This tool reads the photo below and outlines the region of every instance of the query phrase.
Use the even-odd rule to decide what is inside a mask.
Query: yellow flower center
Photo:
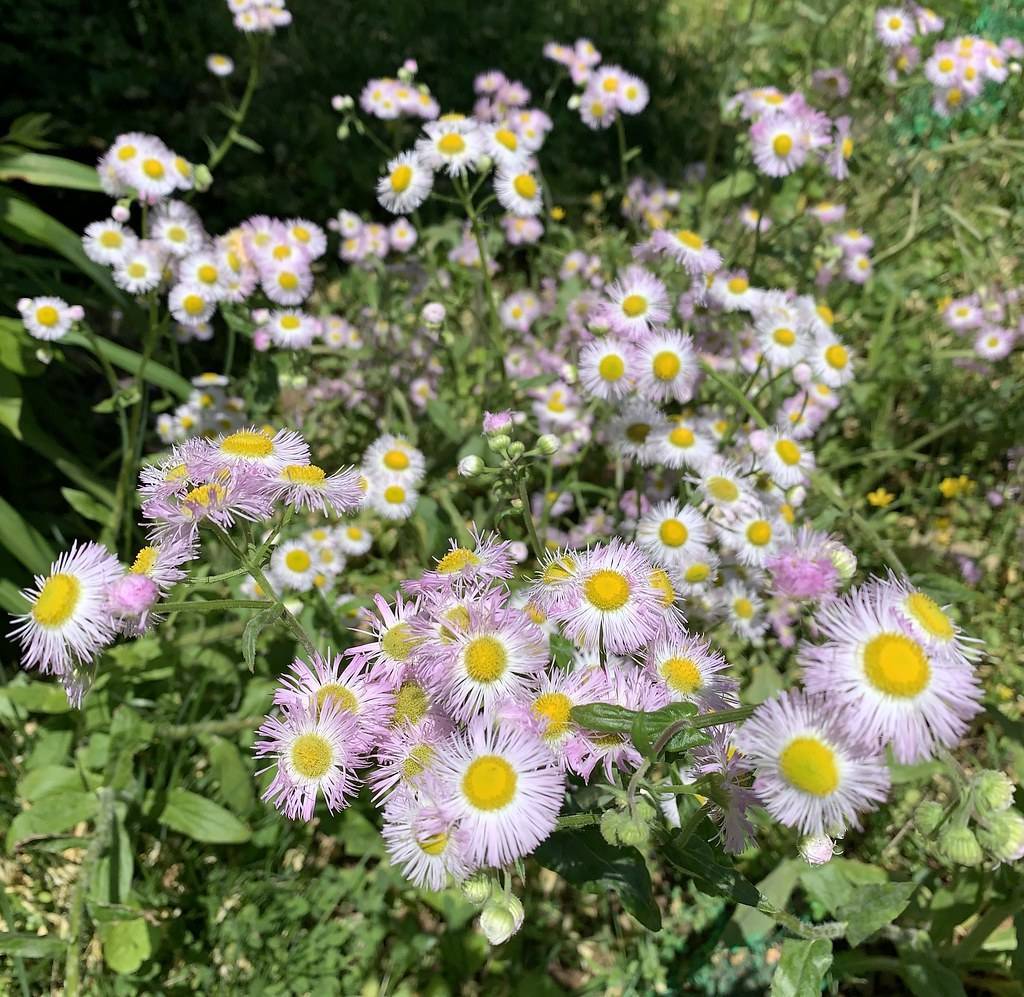
[[[507,668],[508,658],[504,646],[499,640],[491,636],[482,636],[473,639],[467,645],[464,652],[465,669],[470,678],[479,683],[491,683],[501,678]]]
[[[537,184],[533,177],[528,174],[518,174],[513,181],[513,186],[516,192],[524,199],[531,200],[536,197],[537,191]]]
[[[220,445],[221,452],[230,456],[248,459],[256,459],[268,457],[272,454],[274,449],[272,440],[262,433],[246,430],[233,433],[223,439]]]
[[[494,134],[494,139],[505,148],[511,151],[515,151],[518,146],[518,139],[515,133],[508,129],[497,129]]]
[[[282,477],[287,481],[294,484],[313,485],[325,481],[326,473],[320,466],[309,464],[311,465],[289,465],[282,470]]]
[[[649,578],[650,583],[660,594],[660,601],[664,607],[669,607],[676,601],[676,593],[667,572],[662,569],[655,569],[651,574]]]
[[[278,283],[281,288],[285,290],[295,290],[299,284],[299,280],[297,275],[290,271],[282,271],[278,276]]]
[[[286,566],[292,571],[302,573],[310,569],[311,563],[310,555],[304,550],[300,549],[295,549],[288,552],[284,558]]]
[[[704,562],[699,562],[688,567],[683,576],[686,582],[692,584],[698,584],[706,581],[710,574],[710,566]]]
[[[380,641],[381,650],[390,658],[399,662],[403,662],[407,660],[415,648],[417,642],[412,633],[410,625],[406,622],[399,622],[385,632]]]
[[[203,264],[198,270],[197,274],[201,282],[209,284],[216,283],[218,276],[218,272],[215,266],[208,264]]]
[[[686,543],[689,534],[686,526],[678,519],[671,518],[663,521],[659,528],[659,535],[662,543],[673,548],[681,546]]]
[[[310,241],[311,235],[308,229],[302,226],[294,226],[291,230],[291,234],[298,242],[306,243]]]
[[[313,780],[322,778],[332,766],[334,754],[330,742],[320,734],[306,733],[297,737],[290,750],[290,759],[295,771],[304,778]]]
[[[681,367],[680,357],[672,351],[661,351],[654,356],[652,363],[652,371],[656,379],[663,381],[670,381],[678,375]]]
[[[129,144],[121,147],[118,151],[118,158],[123,162],[133,159],[137,153],[136,147]]]
[[[120,233],[114,230],[109,230],[102,233],[99,240],[100,244],[105,248],[112,249],[120,248],[123,243],[123,239]]]
[[[433,761],[435,754],[434,748],[430,744],[421,743],[413,747],[401,766],[402,775],[405,780],[410,780],[421,774]]]
[[[686,695],[694,693],[703,686],[703,678],[696,664],[692,659],[672,657],[661,665],[660,672],[667,685],[676,692]]]
[[[916,641],[902,634],[884,633],[871,639],[863,649],[865,674],[873,687],[888,695],[900,698],[913,698],[920,694],[929,684],[931,671],[929,660],[923,649]]]
[[[680,426],[672,430],[669,435],[669,440],[672,445],[682,448],[689,448],[695,443],[695,435],[689,428]]]
[[[735,502],[739,497],[739,489],[735,483],[729,479],[721,476],[713,476],[708,479],[707,484],[708,493],[716,500],[724,502]]]
[[[645,313],[648,306],[646,298],[638,294],[629,294],[624,299],[621,306],[624,313],[631,318],[637,317]]]
[[[923,593],[916,592],[909,595],[905,600],[904,607],[917,623],[931,636],[944,641],[950,640],[954,635],[955,631],[952,621],[936,602]]]
[[[143,167],[144,173],[150,178],[154,180],[160,180],[165,174],[165,167],[158,159],[152,158],[144,160]]]
[[[826,349],[824,355],[826,361],[830,367],[837,370],[841,370],[846,367],[849,358],[847,349],[839,344],[833,344]]]
[[[801,451],[797,444],[787,439],[777,441],[774,448],[777,455],[786,465],[791,466],[797,465],[801,458]]]
[[[888,26],[890,30],[897,31],[902,27],[902,19],[897,16],[891,16],[888,21]]]
[[[749,281],[744,277],[733,277],[727,281],[728,290],[732,293],[737,295],[745,293],[749,288]]]
[[[848,136],[843,139],[841,146],[842,155],[844,159],[848,159],[851,157],[854,147],[853,140]]]
[[[272,253],[273,258],[280,261],[290,258],[293,254],[293,250],[291,246],[285,243],[277,245],[273,250]]]
[[[446,134],[438,141],[437,146],[440,152],[451,157],[464,151],[466,144],[462,136],[457,133],[452,132]]]
[[[38,308],[36,312],[36,319],[38,323],[44,326],[49,327],[55,326],[59,320],[59,314],[56,308],[49,305],[45,305]]]
[[[676,236],[677,240],[687,247],[694,250],[698,250],[702,249],[704,244],[702,238],[696,233],[691,230],[684,229],[677,231]]]
[[[390,182],[392,190],[396,193],[403,193],[409,186],[413,177],[413,170],[408,164],[401,164],[390,174]]]
[[[457,546],[445,554],[438,563],[436,570],[443,574],[454,574],[480,564],[480,558],[473,551]]]
[[[402,684],[395,698],[395,707],[392,722],[393,727],[405,723],[415,724],[425,716],[429,707],[429,701],[425,690],[417,682],[409,681]]]
[[[182,300],[182,307],[187,314],[194,317],[202,314],[206,307],[206,302],[200,295],[194,294],[188,294]]]
[[[435,857],[443,853],[447,846],[448,841],[448,837],[447,833],[442,831],[421,839],[417,838],[417,844],[424,853],[430,856]]]
[[[784,133],[780,133],[773,139],[772,146],[774,152],[778,157],[783,158],[787,156],[791,151],[794,143],[792,137],[788,134]]]
[[[482,755],[473,761],[467,769],[462,781],[462,792],[470,804],[477,810],[490,811],[500,810],[508,805],[515,797],[518,780],[518,776],[510,764],[503,758],[497,755]]]
[[[364,532],[358,527],[351,526],[346,529],[346,536],[353,541],[361,540]]]
[[[297,316],[288,314],[281,317],[279,321],[280,327],[288,331],[292,331],[300,327],[301,321]]]
[[[781,753],[779,761],[781,773],[792,786],[808,794],[819,797],[826,797],[835,791],[839,784],[839,773],[834,751],[824,743],[812,737],[797,737]]]
[[[770,524],[764,520],[756,520],[748,525],[746,532],[746,537],[751,544],[758,547],[767,545],[772,540],[772,529]]]
[[[386,452],[383,457],[383,462],[386,467],[392,470],[399,471],[407,469],[410,464],[410,459],[405,451],[398,449],[391,449]]]
[[[796,335],[794,331],[788,328],[777,328],[773,333],[773,339],[776,344],[786,347],[792,346],[796,341]]]
[[[548,564],[544,569],[542,575],[542,580],[543,584],[550,585],[556,584],[568,580],[575,572],[575,565],[567,558],[561,558]]]
[[[547,723],[542,736],[548,739],[558,738],[568,733],[570,726],[570,714],[572,703],[568,696],[559,692],[548,692],[539,695],[532,705],[532,711],[538,716],[546,719]]]
[[[353,713],[357,712],[359,704],[356,696],[350,689],[337,683],[329,683],[324,685],[317,691],[316,700],[318,709],[322,710],[326,702],[331,701],[339,711]]]
[[[951,88],[947,93],[947,103],[953,106],[956,106],[960,104],[962,100],[962,91],[958,88]]]
[[[754,614],[754,607],[751,601],[744,597],[739,597],[733,600],[733,609],[737,617],[744,620],[751,619]]]
[[[188,492],[183,499],[184,505],[198,505],[207,509],[211,504],[220,503],[226,496],[226,489],[218,483],[209,483],[197,487]]]
[[[615,354],[609,354],[602,358],[598,368],[600,377],[607,381],[614,382],[620,379],[625,373],[625,365],[621,357]]]
[[[645,442],[650,432],[650,425],[645,423],[633,423],[626,428],[625,435],[632,443],[641,444]]]
[[[151,546],[147,546],[140,549],[137,554],[130,569],[130,573],[148,575],[155,566],[159,553],[158,548]]]
[[[604,569],[596,572],[587,579],[584,585],[584,593],[586,598],[594,607],[603,612],[611,612],[622,608],[629,599],[631,592],[630,584],[624,575],[619,572],[608,569]]]
[[[57,573],[47,579],[32,609],[32,615],[36,623],[44,627],[59,627],[71,617],[78,603],[81,593],[81,585],[77,578],[69,574]]]
[[[391,504],[402,504],[405,500],[405,490],[401,485],[394,484],[387,487],[384,492],[384,500]]]

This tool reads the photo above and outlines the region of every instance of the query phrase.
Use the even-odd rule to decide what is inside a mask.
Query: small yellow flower
[[[867,500],[873,507],[884,508],[891,504],[895,498],[895,494],[888,492],[884,487],[880,487],[875,490],[867,494]]]
[[[551,208],[550,217],[555,221],[562,221],[566,216],[566,212],[564,208],[556,205]]]
[[[955,478],[951,477],[947,477],[942,480],[938,487],[942,495],[947,499],[955,498],[972,490],[974,486],[974,482],[967,476],[962,474]]]

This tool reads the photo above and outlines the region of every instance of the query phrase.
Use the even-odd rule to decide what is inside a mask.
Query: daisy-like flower
[[[670,633],[647,648],[643,657],[644,666],[655,682],[664,687],[672,702],[693,702],[704,712],[726,709],[737,704],[738,681],[722,673],[730,667],[725,658],[700,636],[684,633]]]
[[[542,560],[534,581],[528,592],[529,600],[547,614],[561,601],[573,598],[574,581],[582,563],[582,558],[579,553],[568,548],[563,549],[559,548],[547,552]]]
[[[687,467],[698,471],[713,456],[714,450],[712,442],[702,433],[697,425],[682,416],[670,417],[668,422],[658,427],[651,444],[654,459],[665,466],[671,468]]]
[[[226,290],[228,274],[215,253],[209,247],[182,258],[177,268],[177,278],[179,282],[202,288],[205,294],[214,300],[219,300]]]
[[[393,251],[401,253],[407,252],[413,248],[418,240],[418,234],[408,219],[403,217],[398,219],[388,227],[388,237],[390,246]]]
[[[393,794],[416,789],[424,782],[438,756],[438,749],[454,728],[450,720],[440,715],[428,713],[415,722],[404,720],[397,724],[392,723],[382,735],[377,735],[376,755],[378,766],[370,775],[368,781],[372,790],[375,804]]]
[[[850,132],[851,119],[847,116],[841,116],[835,120],[836,133],[833,145],[827,157],[827,163],[829,171],[836,180],[844,180],[849,174],[848,162],[853,154],[854,144]]]
[[[92,542],[81,545],[75,544],[52,563],[46,576],[35,576],[33,587],[23,590],[22,595],[31,607],[27,613],[13,617],[14,626],[9,635],[17,638],[22,648],[22,665],[27,668],[38,668],[44,673],[65,673],[77,663],[87,664],[114,639],[114,626],[106,607],[108,587],[121,575],[121,568],[116,558],[100,545]]]
[[[206,323],[211,319],[216,309],[216,294],[206,287],[198,284],[182,282],[175,285],[168,294],[168,306],[175,320],[186,326],[194,326]]]
[[[934,53],[925,63],[923,72],[926,78],[936,87],[947,88],[955,85],[959,78],[961,70],[961,60],[952,49],[937,47]]]
[[[807,347],[806,338],[800,331],[796,323],[785,318],[769,316],[758,319],[757,328],[760,349],[766,361],[775,369],[792,367],[803,359]]]
[[[899,589],[871,584],[821,606],[815,620],[826,641],[822,646],[804,645],[799,652],[806,688],[813,693],[825,693],[847,721],[852,736],[876,748],[890,743],[898,762],[910,763],[932,757],[940,746],[953,746],[964,734],[971,718],[979,711],[980,688],[968,660],[951,644],[943,648],[916,636]],[[915,603],[919,618],[938,630],[939,618],[925,602]]]
[[[445,117],[424,125],[424,136],[416,142],[416,150],[424,164],[435,170],[444,169],[449,176],[457,177],[474,170],[483,150],[483,145],[477,125],[473,119]]]
[[[173,538],[194,536],[202,523],[208,522],[229,530],[238,518],[259,523],[272,513],[272,505],[267,497],[265,476],[245,467],[237,467],[232,470],[221,469],[211,479],[201,475],[189,481],[189,490],[166,497],[154,497],[144,508],[146,517],[156,521],[150,532],[150,539],[162,543]]]
[[[451,808],[467,833],[466,850],[469,862],[474,866],[501,867],[529,854],[554,830],[563,802],[565,787],[565,776],[542,741],[529,733],[509,726],[495,727],[486,719],[478,718],[464,735],[456,734],[442,746],[436,771],[445,791],[444,803]]]
[[[978,655],[977,640],[965,636],[951,618],[946,610],[926,594],[914,588],[904,579],[892,576],[885,582],[880,584],[885,592],[884,598],[891,603],[896,614],[903,619],[911,634],[918,640],[935,650],[959,654],[971,659]]]
[[[232,74],[234,70],[234,61],[229,57],[219,53],[210,53],[205,60],[206,67],[211,74],[220,77],[226,77]]]
[[[843,276],[852,283],[863,284],[869,279],[873,271],[872,263],[870,257],[864,253],[858,253],[848,256],[843,263]]]
[[[838,542],[808,526],[802,526],[794,539],[783,544],[766,562],[766,567],[771,575],[773,591],[784,598],[799,601],[810,601],[824,598],[834,595],[839,586],[840,578],[833,555],[833,551],[845,550]]]
[[[578,365],[580,383],[588,394],[610,402],[630,394],[637,373],[635,352],[631,345],[610,337],[606,337],[589,343],[581,352]]]
[[[762,507],[751,502],[737,509],[730,509],[728,516],[723,520],[719,533],[722,545],[734,551],[739,563],[752,567],[762,567],[787,534],[784,522],[775,518]]]
[[[860,229],[850,228],[834,236],[834,241],[842,250],[845,255],[850,256],[858,254],[866,254],[873,248],[874,242],[873,238]]]
[[[299,592],[309,591],[313,587],[315,577],[319,569],[315,559],[315,554],[312,545],[301,539],[282,542],[275,550],[271,558],[271,571],[274,577],[281,585]]]
[[[596,131],[606,129],[615,121],[618,111],[617,102],[600,91],[588,88],[580,98],[579,112],[582,121],[589,128]]]
[[[663,402],[669,400],[685,402],[690,400],[698,372],[698,366],[691,338],[674,330],[659,330],[644,339],[637,350],[637,365],[639,370],[638,391],[644,397],[652,401]]]
[[[757,305],[759,292],[751,286],[747,275],[741,271],[730,273],[720,273],[716,274],[709,285],[709,291],[711,298],[726,311],[751,311]]]
[[[490,715],[496,703],[505,699],[521,697],[532,681],[543,672],[548,660],[547,643],[529,618],[518,610],[501,606],[504,596],[499,594],[471,611],[469,626],[457,631],[451,644],[435,648],[424,645],[420,651],[430,663],[426,667],[430,689],[449,714],[461,722],[468,723],[477,714]]]
[[[23,324],[32,337],[45,341],[54,341],[62,339],[70,329],[73,323],[83,318],[84,312],[81,306],[70,306],[60,297],[21,298],[17,303],[18,310],[21,315]]]
[[[389,684],[371,676],[366,670],[366,658],[356,658],[347,662],[341,654],[332,656],[328,653],[326,657],[318,655],[309,663],[297,658],[291,664],[290,671],[281,676],[280,683],[274,694],[274,704],[288,708],[299,707],[322,710],[330,703],[339,712],[355,716],[361,736],[369,739],[387,724],[393,708],[393,695]]]
[[[438,560],[435,568],[423,573],[420,579],[407,581],[406,586],[410,592],[430,592],[450,590],[454,583],[469,584],[480,582],[491,582],[508,579],[512,574],[514,562],[511,552],[511,542],[500,539],[497,533],[480,533],[474,527],[471,531],[472,547],[463,547],[454,539],[450,539],[449,550]]]
[[[268,298],[276,304],[284,306],[293,306],[301,304],[310,294],[313,284],[313,275],[304,261],[268,264],[260,269],[261,285]]]
[[[830,388],[838,388],[853,379],[852,358],[847,347],[831,336],[819,336],[807,353],[815,377]]]
[[[425,459],[423,453],[402,437],[386,434],[377,439],[365,452],[362,463],[362,469],[368,477],[385,475],[413,486],[419,485],[425,474]]]
[[[915,25],[914,20],[908,12],[902,8],[892,7],[883,7],[876,11],[874,21],[876,32],[881,43],[886,47],[892,49],[897,49],[905,45],[912,40],[915,34]]]
[[[351,512],[361,507],[366,496],[359,483],[360,473],[353,468],[344,468],[330,475],[316,464],[287,464],[275,474],[274,501],[282,501],[298,511],[318,511],[325,515]]]
[[[439,791],[432,786],[425,794],[413,793],[394,794],[384,807],[382,833],[390,860],[401,868],[402,874],[417,887],[432,890],[443,890],[451,878],[461,881],[471,873],[473,867],[468,860],[469,831],[459,825],[455,809],[451,805],[435,802],[433,795]]]
[[[571,595],[553,607],[550,615],[561,623],[567,636],[582,649],[593,649],[602,645],[612,653],[627,654],[636,651],[656,636],[661,628],[661,594],[651,583],[652,564],[638,546],[623,543],[616,538],[607,545],[600,545],[580,555],[580,566],[573,578]]]
[[[392,521],[402,521],[408,519],[415,509],[419,496],[414,487],[405,479],[399,479],[393,476],[381,476],[371,480],[370,487],[366,497],[366,504],[383,518]]]
[[[781,430],[773,430],[766,439],[764,448],[759,454],[761,462],[774,482],[782,488],[786,489],[805,482],[815,466],[814,455],[810,450]]]
[[[683,595],[693,597],[705,595],[711,588],[717,579],[720,559],[712,550],[697,550],[685,562],[677,568],[677,578],[680,591]]]
[[[716,594],[717,601],[725,615],[726,621],[734,632],[742,638],[756,642],[764,632],[766,624],[763,613],[763,603],[754,590],[739,582],[733,582],[726,585],[722,591]]]
[[[761,172],[771,177],[783,177],[792,173],[803,165],[810,150],[806,127],[800,119],[784,113],[765,115],[751,127],[750,134],[754,161]]]
[[[672,568],[678,568],[708,547],[711,539],[705,520],[695,508],[671,499],[656,505],[639,520],[636,533],[636,541],[654,561]]]
[[[722,509],[739,508],[752,501],[753,495],[739,465],[731,461],[716,457],[708,461],[701,471],[697,482],[699,490],[706,501],[716,508]]]
[[[615,448],[625,456],[643,465],[650,465],[657,461],[657,449],[655,443],[665,432],[665,417],[657,406],[642,400],[630,400],[624,405],[622,410],[609,426],[608,434]]]
[[[1013,332],[1007,329],[991,326],[978,331],[974,341],[974,349],[978,356],[991,362],[1002,360],[1012,352],[1016,338]]]
[[[163,595],[176,584],[184,579],[186,573],[182,570],[181,565],[196,558],[198,554],[198,547],[193,538],[184,537],[147,545],[138,551],[127,573],[143,575],[153,581]]]
[[[645,82],[633,74],[623,73],[617,95],[617,103],[620,110],[625,114],[634,115],[641,113],[646,107],[649,101],[649,90]]]
[[[296,309],[272,311],[267,324],[273,344],[284,349],[305,349],[312,345],[318,335],[320,327],[317,320],[303,311]]]
[[[326,234],[320,226],[306,218],[291,218],[284,223],[284,229],[286,237],[290,243],[302,250],[308,260],[317,260],[325,253],[327,246],[327,239]]]
[[[495,193],[500,204],[513,215],[519,217],[537,216],[543,209],[543,204],[540,185],[533,173],[521,165],[509,169],[499,168],[494,181]]]
[[[372,663],[375,671],[385,676],[392,685],[397,685],[404,676],[420,642],[411,625],[420,607],[419,601],[404,600],[401,593],[396,593],[394,608],[380,595],[374,595],[374,610],[366,614],[366,624],[370,629],[358,631],[369,635],[372,640],[347,649],[346,655],[364,657]]]
[[[426,200],[433,188],[434,178],[433,170],[422,162],[417,152],[409,150],[404,152],[388,162],[386,174],[378,179],[377,186],[378,201],[389,211],[395,214],[407,214],[415,210]]]
[[[711,273],[719,269],[722,264],[721,254],[706,244],[698,233],[688,229],[678,229],[674,230],[660,229],[652,237],[652,245],[655,250],[669,256],[684,267],[689,274],[696,276]]]
[[[182,258],[199,251],[207,240],[201,221],[196,212],[182,201],[174,200],[166,200],[152,214],[149,232],[152,239],[159,247],[172,256]]]
[[[859,815],[877,808],[887,798],[890,774],[880,753],[856,746],[850,740],[828,698],[809,696],[799,691],[789,691],[761,704],[733,736],[745,764],[755,772],[754,790],[770,814],[781,823],[809,835],[859,825]]]
[[[335,539],[342,552],[351,557],[357,557],[367,553],[373,543],[373,536],[367,529],[354,523],[346,525],[342,524],[337,527],[335,533]],[[365,499],[365,494],[360,491],[360,503]]]
[[[840,222],[845,218],[846,210],[845,206],[827,201],[822,201],[807,210],[822,224],[830,224]]]
[[[541,674],[535,687],[526,695],[517,700],[503,704],[498,711],[500,718],[524,727],[539,737],[564,766],[566,762],[564,750],[571,739],[578,735],[579,729],[571,717],[571,708],[596,701],[604,693],[599,669],[584,669],[570,672],[559,671]]]
[[[495,161],[499,168],[508,171],[515,171],[522,165],[528,154],[526,146],[516,131],[504,123],[482,129],[484,151]]]
[[[204,449],[196,451],[194,467],[198,474],[211,476],[226,468],[245,467],[264,471],[268,476],[278,474],[285,466],[308,464],[310,456],[309,447],[298,432],[283,429],[274,434],[269,430],[251,426],[211,440]]]
[[[106,219],[92,223],[86,227],[83,238],[83,250],[90,259],[105,266],[112,266],[121,260],[130,247],[137,241],[137,236],[126,226],[112,219]]]
[[[128,162],[123,171],[123,175],[128,185],[136,189],[141,200],[153,204],[172,193],[178,185],[178,178],[173,155],[163,143],[153,137],[149,137],[147,141],[140,146],[139,154]]]
[[[602,315],[614,332],[634,341],[641,340],[653,325],[663,324],[668,318],[670,313],[665,285],[641,266],[630,266],[620,276],[618,280],[606,289],[609,300],[603,308]]]
[[[351,714],[338,710],[333,702],[325,702],[323,708],[312,706],[295,706],[284,710],[280,716],[268,716],[257,732],[260,738],[253,744],[256,758],[272,760],[277,772],[261,799],[271,802],[290,819],[311,820],[318,796],[322,793],[330,812],[336,812],[347,806],[359,786],[355,771],[366,763],[365,744],[359,735],[356,718]]]

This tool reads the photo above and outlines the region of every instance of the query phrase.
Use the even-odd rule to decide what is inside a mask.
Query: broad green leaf
[[[21,386],[17,377],[6,369],[0,368],[0,425],[8,431],[16,439],[21,439],[21,430],[20,426],[23,403]]]
[[[801,871],[801,884],[810,897],[823,906],[827,911],[834,912],[854,894],[860,886],[867,884],[883,884],[887,882],[887,873],[881,868],[854,860],[838,857],[823,865],[814,867],[808,866]]]
[[[43,765],[27,773],[19,779],[16,788],[16,794],[19,799],[33,804],[47,796],[70,791],[80,791],[84,789],[82,776],[78,770],[68,766],[52,765]]]
[[[870,884],[859,887],[836,911],[838,918],[847,922],[847,939],[851,946],[857,946],[877,930],[890,923],[904,911],[917,884],[910,882],[898,883]]]
[[[901,969],[900,974],[910,993],[916,997],[966,997],[966,992],[958,973],[942,964],[927,951],[900,947]]]
[[[71,709],[66,694],[61,686],[53,680],[9,685],[0,689],[0,698],[29,712],[35,713],[58,714],[67,713]]]
[[[427,414],[436,427],[451,441],[460,441],[463,435],[448,406],[443,402],[437,399],[430,399],[427,403]]]
[[[255,805],[254,779],[238,748],[233,742],[221,737],[214,737],[210,745],[209,752],[212,772],[219,784],[219,796],[235,813],[245,814]]]
[[[670,863],[690,877],[700,891],[709,895],[727,897],[749,906],[756,906],[760,898],[757,889],[731,866],[729,858],[719,849],[713,848],[705,838],[714,832],[709,822],[705,820],[697,830],[686,837],[676,828],[664,837],[663,848],[665,857]]]
[[[61,340],[61,344],[78,346],[95,353],[97,351],[115,366],[136,375],[142,367],[143,358],[141,354],[99,336],[94,339],[74,329]],[[156,386],[164,389],[182,399],[186,399],[193,390],[193,386],[185,378],[166,367],[150,359],[145,366],[144,373],[145,380]]]
[[[36,836],[59,834],[69,830],[82,821],[90,820],[98,812],[98,801],[95,794],[81,791],[68,791],[43,798],[28,811],[17,814],[11,823],[6,836],[6,848],[10,853],[17,843]]]
[[[832,943],[826,939],[803,940],[799,939],[786,939],[783,944],[781,956],[772,978],[771,997],[817,997],[821,994],[824,981],[832,962]]]
[[[15,196],[6,194],[0,197],[0,228],[26,240],[50,248],[71,262],[87,275],[115,301],[125,306],[129,304],[128,299],[113,283],[108,269],[93,262],[85,255],[79,236],[30,202]]]
[[[643,857],[636,849],[612,846],[606,842],[598,829],[590,827],[581,829],[555,832],[534,852],[534,856],[541,865],[554,871],[571,884],[587,891],[600,893],[610,889],[617,892],[624,908],[646,927],[655,931],[661,928],[661,915],[652,892],[650,876]]]
[[[110,905],[123,904],[129,897],[134,871],[134,847],[125,825],[127,805],[120,802],[115,805],[114,819],[111,823],[110,836],[107,848],[94,867],[89,892],[89,904]]]
[[[29,152],[0,157],[0,181],[20,180],[35,185],[99,192],[101,188],[96,168],[61,157]]]
[[[65,487],[61,489],[61,494],[73,509],[86,519],[105,524],[110,517],[110,509],[86,492]]]
[[[36,529],[30,525],[12,505],[0,496],[0,545],[4,548],[29,571],[35,574],[46,574],[55,557],[52,547]]]
[[[723,204],[731,200],[740,198],[750,193],[757,186],[757,177],[749,171],[741,169],[715,183],[708,189],[707,198],[708,207],[715,207]]]
[[[785,909],[794,888],[800,877],[801,870],[804,864],[801,860],[787,859],[770,872],[767,876],[756,884],[757,891],[770,901],[775,908],[781,910]],[[731,920],[739,929],[747,945],[752,946],[766,937],[775,929],[776,921],[752,907],[739,907]]]
[[[0,317],[0,366],[22,377],[37,377],[45,371],[46,367],[35,355],[41,344],[30,336],[19,319],[7,317]]]
[[[37,935],[21,933],[0,932],[0,953],[12,958],[53,958],[64,953],[66,949],[66,942],[57,937],[50,935]]]
[[[12,615],[21,615],[28,611],[29,603],[21,594],[20,590],[14,582],[6,578],[0,578],[0,607]]]
[[[111,969],[120,974],[127,974],[136,972],[151,954],[152,950],[148,927],[144,919],[138,917],[131,920],[115,920],[99,925],[99,936],[102,944],[104,960]]]
[[[202,796],[179,788],[175,788],[169,791],[166,804],[158,819],[160,823],[192,838],[197,841],[228,844],[247,842],[251,836],[251,829],[225,808]]]
[[[605,733],[628,733],[632,728],[635,712],[626,708],[610,704],[600,703],[593,703],[573,707],[571,712],[572,720],[585,729]]]

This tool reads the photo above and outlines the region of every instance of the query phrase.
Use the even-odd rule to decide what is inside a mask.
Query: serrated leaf
[[[642,855],[636,849],[612,846],[606,842],[597,828],[556,831],[534,852],[534,856],[541,865],[557,873],[568,882],[581,889],[593,892],[616,891],[624,908],[646,927],[655,931],[661,929],[661,915],[653,895],[650,876]]]
[[[227,844],[244,843],[251,838],[251,829],[225,808],[202,796],[179,788],[174,788],[168,792],[166,804],[158,819],[159,823],[201,842]]]
[[[820,997],[824,981],[832,962],[832,943],[827,939],[802,940],[798,939],[785,939],[780,958],[773,975],[770,993],[772,997]]]
[[[102,944],[104,960],[111,969],[120,974],[128,974],[136,972],[153,952],[147,924],[140,916],[130,920],[113,920],[99,925],[99,936]]]
[[[852,892],[847,901],[839,906],[836,912],[839,919],[847,922],[847,939],[851,946],[856,946],[882,927],[890,923],[904,911],[917,884],[910,882],[899,883],[867,884]]]

